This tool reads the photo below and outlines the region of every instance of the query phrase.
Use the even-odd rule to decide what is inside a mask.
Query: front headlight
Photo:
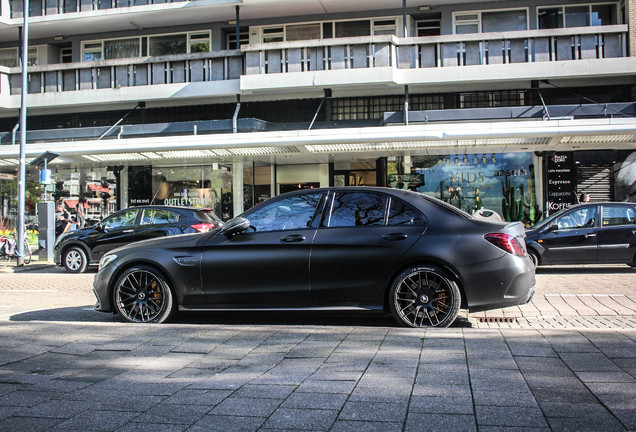
[[[99,262],[99,266],[98,271],[100,271],[114,261],[117,257],[117,255],[113,254],[109,254],[102,257]]]

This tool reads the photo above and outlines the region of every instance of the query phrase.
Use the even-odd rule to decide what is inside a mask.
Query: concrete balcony
[[[99,0],[95,1],[91,0],[30,0],[29,4],[30,8],[29,13],[30,17],[48,16],[53,15],[69,14],[79,12],[139,6],[144,6],[156,4],[160,4],[189,1],[191,0]],[[10,0],[10,18],[23,18],[23,0]]]
[[[236,95],[239,91],[238,80],[243,71],[243,60],[239,50],[140,58],[34,66],[28,68],[29,107],[43,107],[65,105],[85,105],[89,103],[100,103],[183,98]],[[0,86],[4,108],[19,108],[21,89],[21,68],[1,68],[0,74],[8,70],[8,74]]]
[[[94,104],[115,104],[140,101],[189,99],[194,102],[203,98],[254,94],[260,97],[277,97],[284,92],[294,93],[295,97],[304,94],[321,94],[323,87],[354,94],[377,92],[401,92],[404,85],[413,85],[413,91],[426,92],[456,91],[482,83],[484,88],[493,87],[524,88],[533,80],[559,79],[576,85],[586,79],[608,83],[635,81],[636,57],[628,57],[626,49],[627,25],[612,26],[410,38],[398,38],[392,35],[314,40],[247,45],[238,50],[156,57],[149,57],[48,65],[29,67],[29,107],[38,108]],[[20,108],[21,68],[0,68],[0,108]]]
[[[278,88],[337,87],[349,87],[358,84],[385,86],[419,85],[433,87],[488,81],[511,80],[527,81],[554,78],[596,78],[604,76],[631,75],[636,65],[636,59],[627,57],[626,44],[628,29],[626,25],[523,31],[499,33],[485,33],[409,38],[398,38],[393,35],[261,44],[244,46],[246,73],[241,78],[241,90],[245,92],[267,91]]]

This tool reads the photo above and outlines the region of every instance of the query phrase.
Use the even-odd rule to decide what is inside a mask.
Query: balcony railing
[[[136,6],[142,6],[154,4],[159,4],[188,1],[186,0],[29,0],[29,17],[42,16],[98,10]],[[23,0],[10,0],[11,14],[11,18],[23,18]]]
[[[241,46],[241,50],[233,50],[159,57],[150,57],[36,66],[29,67],[29,94],[98,89],[115,89],[125,87],[239,79],[243,74],[247,76],[299,72],[375,68],[417,69],[506,64],[515,64],[626,57],[627,25],[576,28],[409,38],[398,38],[391,35],[284,42]],[[11,68],[9,74],[10,93],[15,96],[21,92],[21,68]]]
[[[40,66],[29,66],[28,71],[28,93],[33,94],[98,89],[113,89],[137,86],[239,79],[243,71],[243,63],[240,50],[211,52],[157,57],[149,57],[48,65]],[[21,68],[11,68],[10,81],[12,95],[21,94]]]
[[[626,56],[626,42],[628,29],[626,25],[523,31],[497,33],[485,33],[409,38],[398,38],[391,35],[305,41],[283,42],[244,46],[246,75],[383,67],[395,67],[404,69],[518,63],[527,63],[585,59],[599,59]]]

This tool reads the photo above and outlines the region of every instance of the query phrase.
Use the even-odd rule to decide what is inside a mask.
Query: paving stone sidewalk
[[[133,326],[117,323],[3,322],[0,326],[0,431],[45,431],[278,431],[282,430],[335,431],[523,430],[528,431],[603,430],[636,430],[636,330],[533,330],[461,328],[422,330],[387,327],[292,325],[191,325]]]

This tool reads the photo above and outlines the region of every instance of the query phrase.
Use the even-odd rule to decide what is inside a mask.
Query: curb
[[[31,264],[24,265],[20,267],[15,266],[11,266],[0,269],[0,273],[17,273],[34,271],[41,270],[49,268],[55,268],[56,266],[55,264],[41,263],[35,264],[31,263]]]

